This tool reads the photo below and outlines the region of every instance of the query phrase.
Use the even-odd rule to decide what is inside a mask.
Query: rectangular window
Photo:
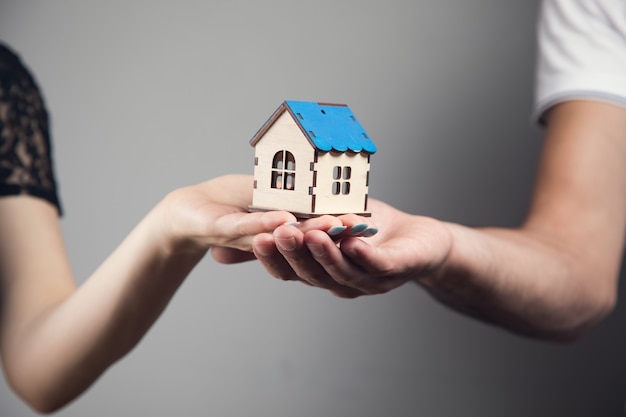
[[[350,193],[351,166],[334,166],[332,176],[333,174],[333,179],[331,193],[334,195],[340,195],[338,194],[346,195],[350,194]]]

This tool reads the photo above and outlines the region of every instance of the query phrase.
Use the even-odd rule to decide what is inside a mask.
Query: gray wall
[[[77,279],[83,281],[147,211],[171,189],[230,172],[251,173],[253,152],[247,141],[284,98],[348,103],[381,150],[372,159],[371,194],[404,210],[468,224],[515,226],[523,217],[529,197],[541,134],[529,121],[534,58],[534,24],[538,1],[463,0],[311,1],[106,1],[0,1],[0,38],[19,51],[40,82],[51,112],[57,169],[65,211],[63,228]],[[337,299],[322,291],[270,278],[257,263],[223,267],[208,257],[192,273],[161,318],[135,350],[106,373],[86,394],[57,414],[64,417],[137,416],[463,416],[559,416],[622,415],[626,396],[625,342],[620,340],[625,314],[622,307],[587,339],[573,346],[557,346],[525,339],[454,313],[428,297],[419,287],[408,285],[389,294],[354,300]],[[0,388],[0,416],[32,416],[4,384]]]

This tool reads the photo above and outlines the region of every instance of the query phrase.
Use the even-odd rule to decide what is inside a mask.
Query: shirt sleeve
[[[49,131],[49,122],[46,108],[37,85],[31,74],[16,55],[0,43],[0,197],[4,196],[25,194],[45,199],[55,206],[61,215],[61,207],[57,192],[57,188],[53,170],[52,152]]]
[[[533,120],[542,124],[545,112],[554,105],[567,100],[582,99],[602,100],[626,107],[626,1],[620,0],[543,0],[537,29],[538,51],[536,70],[535,101],[533,112]]]

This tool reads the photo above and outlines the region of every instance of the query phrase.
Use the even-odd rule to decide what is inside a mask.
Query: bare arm
[[[85,390],[105,369],[132,349],[158,317],[184,279],[211,246],[218,245],[228,246],[242,251],[249,250],[254,233],[272,231],[276,226],[294,219],[290,214],[282,212],[248,214],[244,211],[251,199],[252,179],[244,176],[229,176],[172,192],[148,214],[91,277],[76,290],[66,255],[55,208],[42,200],[25,196],[0,199],[0,309],[0,348],[7,379],[16,392],[37,411],[48,412],[61,407]]]
[[[552,111],[530,212],[523,226],[518,230],[496,229],[470,230],[452,226],[456,241],[445,270],[456,280],[469,279],[495,295],[481,298],[484,303],[474,303],[482,315],[519,331],[542,337],[575,338],[586,332],[611,310],[616,300],[617,281],[623,248],[626,214],[626,110],[608,104],[581,101],[561,104]],[[446,299],[445,291],[437,291],[435,284],[432,291]]]
[[[573,101],[556,106],[551,113],[533,200],[527,219],[521,227],[513,229],[491,228],[475,229],[403,213],[381,202],[371,201],[372,220],[381,229],[379,234],[369,239],[345,238],[339,246],[320,230],[284,226],[277,228],[273,234],[262,234],[255,239],[254,250],[269,272],[282,279],[299,279],[309,284],[328,289],[338,296],[347,297],[385,292],[412,280],[421,284],[435,297],[455,309],[523,334],[554,340],[570,340],[581,336],[607,314],[615,303],[618,272],[623,248],[626,212],[626,110],[609,104],[589,101]],[[290,239],[297,243],[286,248],[281,243]],[[351,224],[358,220],[343,218],[344,223]]]

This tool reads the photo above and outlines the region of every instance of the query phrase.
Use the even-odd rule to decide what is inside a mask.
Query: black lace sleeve
[[[45,199],[57,207],[60,215],[61,211],[54,174],[51,154],[52,150],[49,132],[49,121],[44,102],[34,78],[16,54],[0,43],[0,197],[10,195],[26,194]]]

